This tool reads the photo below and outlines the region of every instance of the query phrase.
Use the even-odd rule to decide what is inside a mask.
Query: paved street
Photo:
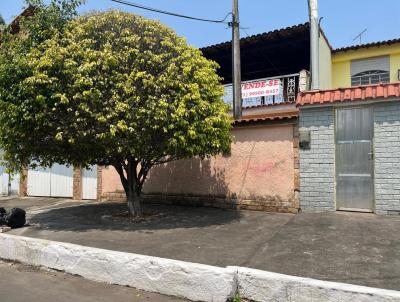
[[[88,281],[80,277],[33,267],[27,266],[20,264],[8,263],[0,261],[0,301],[9,302],[24,302],[28,301],[33,302],[107,302],[111,301],[116,302],[140,302],[144,301],[153,302],[181,302],[186,301],[178,299],[136,290],[131,288]]]
[[[10,231],[13,234],[74,243],[83,245],[221,266],[237,265],[293,275],[391,289],[400,290],[400,216],[378,216],[371,214],[349,213],[344,212],[315,214],[302,213],[298,215],[278,214],[244,211],[240,212],[206,208],[174,207],[148,207],[148,211],[161,212],[164,216],[145,222],[131,222],[119,219],[112,221],[110,216],[125,212],[125,204],[117,203],[85,204],[72,202],[67,200],[41,199],[16,199],[9,201],[0,201],[0,206],[12,207],[19,205],[29,206],[31,227]]]

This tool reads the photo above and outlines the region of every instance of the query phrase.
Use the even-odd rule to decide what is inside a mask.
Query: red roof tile
[[[346,88],[342,88],[330,90],[319,90],[299,93],[296,103],[298,107],[299,106],[318,104],[334,103],[339,102],[364,101],[372,100],[377,99],[382,99],[382,100],[396,97],[400,98],[400,82],[394,83],[373,85],[361,86]]]
[[[298,110],[291,111],[285,112],[269,113],[258,115],[246,116],[242,117],[242,119],[234,121],[234,125],[239,125],[243,124],[259,122],[272,121],[286,120],[299,118],[298,117]]]

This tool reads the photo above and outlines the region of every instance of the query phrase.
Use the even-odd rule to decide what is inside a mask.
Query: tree
[[[144,183],[152,167],[175,160],[197,156],[202,158],[229,151],[231,141],[230,132],[231,122],[222,99],[223,89],[216,71],[217,64],[204,58],[200,51],[190,46],[171,30],[155,21],[151,21],[135,15],[116,11],[111,11],[81,17],[70,22],[62,33],[54,35],[30,51],[22,66],[33,74],[18,83],[18,94],[0,99],[0,122],[4,125],[0,131],[0,142],[4,149],[7,160],[15,167],[37,163],[48,165],[59,163],[86,166],[95,164],[114,167],[119,175],[126,194],[130,213],[138,216],[142,214],[140,197]]]

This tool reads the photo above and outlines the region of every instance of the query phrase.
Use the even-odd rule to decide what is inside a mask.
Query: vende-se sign
[[[242,89],[242,97],[243,99],[259,97],[266,96],[270,96],[279,95],[281,90],[281,81],[278,79],[274,79],[272,80],[268,80],[253,82],[245,83],[241,85]]]

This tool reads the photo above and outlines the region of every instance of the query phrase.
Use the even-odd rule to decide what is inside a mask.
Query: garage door
[[[20,174],[15,174],[11,175],[5,172],[5,168],[4,167],[0,167],[0,195],[7,196],[18,195],[19,193]]]
[[[92,166],[88,169],[86,169],[82,170],[82,198],[85,200],[93,200],[97,199],[97,166]]]
[[[73,168],[63,165],[55,164],[50,168],[40,168],[32,169],[28,170],[28,175],[27,192],[29,196],[54,197],[73,197]]]
[[[18,195],[19,193],[20,178],[20,174],[16,174],[12,175],[7,174],[9,181],[8,191],[8,195]]]

